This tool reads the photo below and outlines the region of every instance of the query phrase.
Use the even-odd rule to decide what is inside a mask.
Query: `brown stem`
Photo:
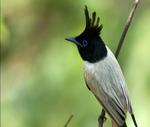
[[[67,127],[71,120],[72,120],[73,116],[73,114],[71,114],[64,126],[65,127]]]
[[[103,127],[103,125],[106,120],[105,114],[105,110],[103,108],[101,112],[101,113],[98,119],[99,127]]]
[[[137,0],[133,0],[133,3],[132,8],[130,12],[127,20],[123,31],[119,42],[118,45],[118,46],[115,53],[116,58],[118,58],[118,56],[122,47],[123,43],[125,38],[130,25],[134,15],[136,9],[139,1]]]

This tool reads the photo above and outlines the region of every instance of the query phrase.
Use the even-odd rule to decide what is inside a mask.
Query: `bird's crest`
[[[92,35],[99,35],[103,27],[102,24],[99,25],[100,18],[98,17],[96,17],[96,13],[95,10],[92,14],[92,17],[90,18],[87,6],[86,5],[84,10],[86,23],[85,29],[83,33],[86,33]]]

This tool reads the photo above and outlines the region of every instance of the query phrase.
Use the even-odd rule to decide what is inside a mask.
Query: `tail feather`
[[[127,127],[126,123],[124,123],[123,126],[120,127]]]
[[[126,122],[123,122],[125,123],[121,126],[117,125],[115,121],[113,119],[112,121],[112,127],[127,127]]]
[[[135,127],[138,127],[134,114],[131,114],[132,119],[134,123]]]

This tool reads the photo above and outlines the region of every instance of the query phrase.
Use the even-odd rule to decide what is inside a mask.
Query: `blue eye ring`
[[[89,44],[88,43],[87,40],[83,40],[82,42],[82,46],[85,47]]]

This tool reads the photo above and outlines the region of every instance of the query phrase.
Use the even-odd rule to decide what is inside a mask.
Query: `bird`
[[[104,42],[101,37],[101,33],[103,26],[100,22],[100,18],[96,16],[96,12],[94,11],[90,17],[89,12],[87,6],[85,5],[84,11],[85,15],[85,19],[86,23],[85,28],[82,33],[75,37],[64,38],[68,41],[72,42],[76,45],[81,58],[82,58],[83,62],[84,74],[85,83],[88,88],[94,95],[103,108],[113,121],[112,124],[113,124],[118,127],[127,127],[126,120],[128,111],[131,115],[135,127],[138,127],[137,124],[133,110],[129,96],[128,91],[127,85],[122,71],[120,66],[115,56],[112,52]]]

